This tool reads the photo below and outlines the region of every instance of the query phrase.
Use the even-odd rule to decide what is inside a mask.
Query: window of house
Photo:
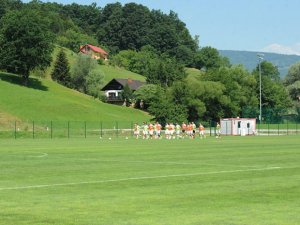
[[[116,93],[114,92],[110,92],[109,94],[108,92],[108,97],[111,98],[115,98],[116,97]]]

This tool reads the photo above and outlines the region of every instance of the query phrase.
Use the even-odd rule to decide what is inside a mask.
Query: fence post
[[[133,136],[133,122],[131,120],[131,129],[130,132],[132,138]]]
[[[270,122],[268,122],[268,137],[270,133]]]
[[[278,137],[279,135],[279,122],[278,124]]]
[[[68,138],[70,138],[70,122],[68,120],[67,126],[67,130]]]
[[[287,136],[288,134],[288,119],[287,121]]]
[[[52,140],[53,136],[53,125],[51,120],[50,125],[50,130],[51,128],[50,133],[50,137]]]
[[[102,120],[100,123],[100,136],[102,139],[103,135],[102,124]]]
[[[118,121],[116,121],[116,135],[117,139],[119,134],[118,133]]]
[[[34,134],[35,136],[34,130],[35,126],[34,128],[34,120],[32,123],[32,131],[33,139],[35,138]]]
[[[211,133],[211,129],[212,121],[210,121],[210,136],[212,136]]]
[[[17,137],[17,125],[15,120],[14,133],[15,140]]]
[[[87,133],[86,128],[87,130],[86,124],[86,120],[84,123],[85,135],[85,139],[87,137]]]
[[[298,133],[298,125],[296,121],[296,136]]]

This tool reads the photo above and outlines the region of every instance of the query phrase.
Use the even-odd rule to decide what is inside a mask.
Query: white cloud
[[[300,43],[297,43],[291,46],[286,46],[275,43],[267,46],[262,49],[261,50],[261,51],[275,53],[291,55],[300,55]]]

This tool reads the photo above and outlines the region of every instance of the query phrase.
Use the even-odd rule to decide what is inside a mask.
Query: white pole
[[[262,82],[261,75],[262,77],[261,72],[261,60],[262,60],[264,55],[262,54],[257,54],[259,61],[259,84],[260,82],[259,91],[260,104],[259,115],[259,122],[261,125],[262,117]]]

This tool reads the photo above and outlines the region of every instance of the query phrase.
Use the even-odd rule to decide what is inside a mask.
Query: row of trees
[[[247,71],[242,65],[230,65],[228,59],[221,57],[216,49],[209,47],[201,48],[198,54],[200,72],[198,76],[187,76],[184,65],[177,61],[176,58],[165,58],[164,54],[160,54],[149,46],[145,46],[139,51],[128,50],[120,52],[111,59],[110,64],[122,67],[145,76],[148,84],[135,92],[131,98],[138,103],[143,100],[144,104],[144,108],[162,122],[176,119],[177,121],[186,120],[194,121],[199,120],[216,120],[222,117],[257,117],[259,100],[259,74],[258,67],[251,72]],[[280,78],[278,68],[269,62],[264,61],[261,63],[262,75],[262,96],[264,120],[277,121],[292,107],[292,102],[290,97]]]
[[[209,70],[198,77],[188,77],[177,81],[170,87],[164,88],[160,85],[154,84],[149,84],[138,89],[134,94],[137,101],[144,100],[146,109],[163,123],[176,118],[177,121],[187,120],[192,121],[202,120],[206,121],[213,120],[217,120],[223,117],[257,117],[258,113],[259,94],[258,69],[250,73],[241,65],[223,67]],[[264,120],[270,120],[275,121],[280,119],[282,115],[287,112],[286,109],[292,107],[289,95],[280,81],[273,81],[271,72],[266,68],[277,69],[270,63],[265,61],[261,64],[264,69],[262,84],[263,88],[263,92],[262,99],[264,111]]]
[[[35,0],[25,4],[18,0],[2,0],[0,8],[0,41],[1,55],[0,68],[18,74],[22,74],[26,84],[30,72],[36,68],[43,69],[49,66],[54,43],[72,50],[78,53],[79,46],[87,43],[104,46],[113,55],[122,50],[131,50],[140,51],[143,46],[148,45],[152,46],[159,54],[164,54],[166,58],[173,57],[182,64],[191,66],[194,62],[195,54],[198,48],[198,42],[197,38],[192,38],[184,23],[179,19],[176,13],[172,12],[165,14],[158,10],[150,10],[145,6],[134,3],[130,3],[123,6],[119,3],[109,4],[102,9],[94,3],[90,5],[79,5],[74,3],[69,5],[65,5],[54,3],[45,3]]]

